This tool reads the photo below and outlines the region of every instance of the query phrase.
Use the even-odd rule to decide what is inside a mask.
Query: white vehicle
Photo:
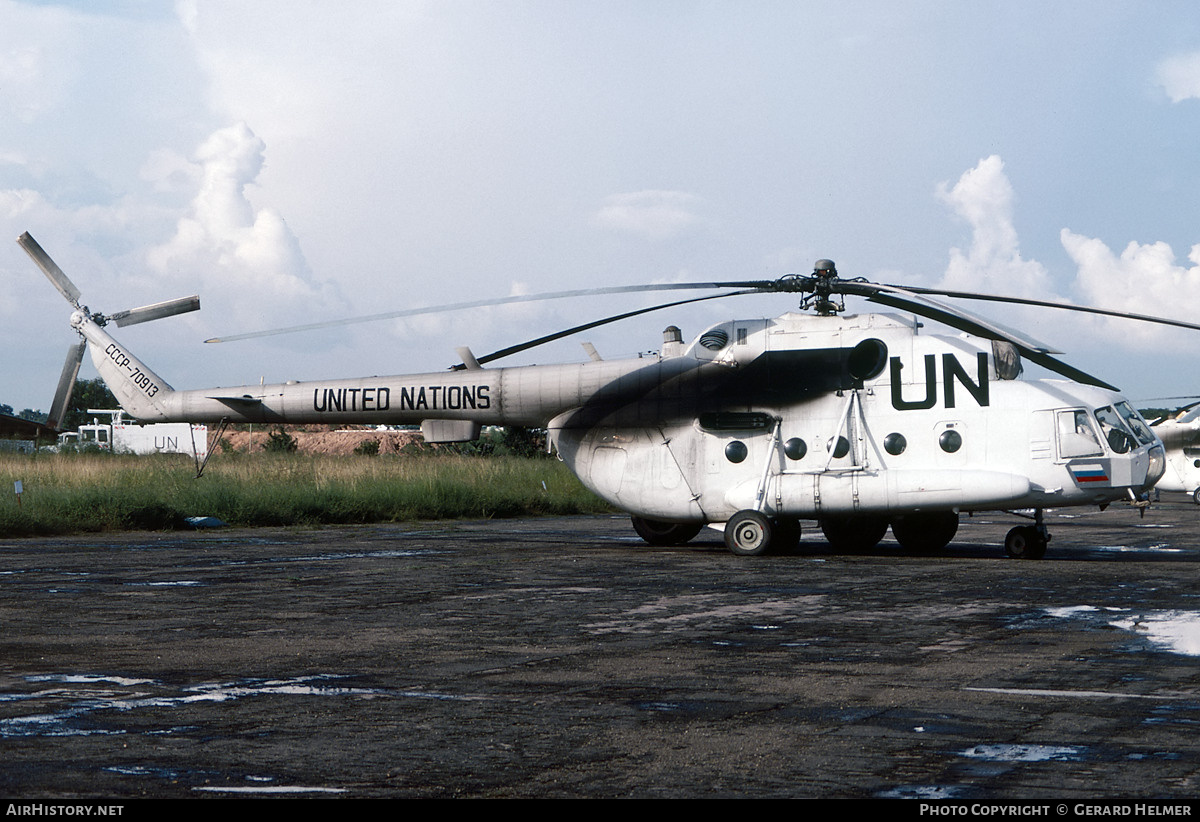
[[[651,544],[686,543],[706,525],[721,528],[732,553],[752,556],[796,543],[802,520],[815,520],[835,549],[868,550],[890,529],[903,548],[916,552],[941,550],[956,535],[960,512],[1033,509],[1033,523],[1012,528],[1005,547],[1011,557],[1041,558],[1049,538],[1042,515],[1043,509],[1141,500],[1166,469],[1162,443],[1115,388],[1055,358],[1043,344],[933,300],[928,295],[1024,302],[1112,314],[1098,309],[840,279],[832,262],[820,260],[813,274],[770,281],[631,286],[591,290],[603,293],[702,288],[738,293],[796,292],[813,312],[719,323],[686,344],[673,326],[656,358],[487,369],[483,363],[595,325],[686,302],[633,311],[482,357],[460,347],[463,364],[448,372],[177,391],[103,328],[108,319],[79,304],[79,292],[30,236],[18,240],[74,308],[70,324],[84,340],[69,355],[59,395],[68,389],[88,342],[97,370],[124,408],[139,419],[159,421],[357,424],[420,424],[427,440],[475,440],[482,424],[545,427],[560,457],[593,492],[631,514],[636,531]],[[846,294],[948,324],[965,335],[921,333],[919,323],[893,314],[843,314]],[[195,308],[189,299],[119,314],[139,320]],[[1022,380],[1022,357],[1067,379]],[[1198,325],[1125,314],[1116,315],[1194,328]]]
[[[117,409],[87,409],[88,414],[109,414],[112,422],[104,423],[93,417],[93,423],[81,425],[77,432],[66,432],[58,436],[58,446],[95,447],[117,453],[144,455],[160,453],[175,453],[186,454],[203,461],[207,456],[207,426],[184,423],[162,423],[140,424],[124,420],[124,411]]]

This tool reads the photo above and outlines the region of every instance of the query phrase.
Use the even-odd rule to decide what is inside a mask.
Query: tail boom
[[[71,325],[89,342],[93,364],[126,413],[140,420],[149,421],[169,420],[172,416],[174,389],[140,360],[112,337],[89,316],[80,310],[72,314]]]

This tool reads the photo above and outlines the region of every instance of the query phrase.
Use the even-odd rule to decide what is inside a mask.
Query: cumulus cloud
[[[1193,246],[1188,257],[1192,265],[1180,265],[1170,245],[1164,242],[1141,244],[1131,241],[1118,256],[1101,240],[1080,235],[1064,228],[1061,233],[1061,243],[1079,269],[1075,284],[1084,302],[1109,309],[1167,317],[1176,317],[1191,321],[1200,313],[1200,245]],[[1127,342],[1150,344],[1163,341],[1167,332],[1165,327],[1110,319],[1107,324]]]
[[[953,187],[943,182],[938,188],[937,197],[971,227],[971,243],[967,249],[951,248],[948,268],[940,284],[944,288],[1053,299],[1048,273],[1040,262],[1022,259],[1017,233],[1013,223],[1014,192],[999,156],[993,155],[983,159],[960,177]]]
[[[1132,242],[1118,256],[1101,240],[1077,234],[1064,227],[1060,233],[1061,244],[1078,269],[1068,287],[1069,299],[1056,293],[1048,271],[1039,261],[1023,259],[1013,221],[1014,193],[1000,157],[993,155],[962,175],[953,187],[942,184],[937,196],[971,227],[971,244],[965,251],[955,247],[940,287],[1065,302],[1154,316],[1194,317],[1200,313],[1200,245],[1192,247],[1189,257],[1192,266],[1179,265],[1172,247],[1163,241],[1144,244]],[[1070,313],[1054,315],[1055,337],[1080,343],[1084,338],[1098,338],[1109,344],[1116,334],[1125,342],[1141,346],[1164,343],[1172,332],[1165,326]],[[1034,330],[1049,316],[1041,308],[1005,311],[1018,326]],[[998,307],[979,312],[990,316],[1002,313]]]
[[[1189,54],[1179,55],[1163,60],[1157,67],[1157,76],[1159,84],[1163,87],[1171,101],[1177,103],[1187,99],[1200,98],[1200,52],[1194,52]]]
[[[247,187],[254,183],[264,163],[265,144],[243,122],[214,132],[197,150],[188,172],[174,159],[158,158],[149,172],[167,173],[176,182],[192,178],[198,184],[187,215],[178,220],[173,238],[147,252],[148,267],[162,275],[202,283],[206,291],[237,306],[233,319],[250,322],[263,317],[262,307],[269,304],[275,317],[287,313],[288,309],[310,306],[315,299],[327,297],[316,284],[296,238],[276,209],[255,206],[247,195]]]
[[[684,192],[664,190],[645,190],[637,192],[616,194],[606,198],[603,205],[594,217],[596,224],[606,228],[640,235],[658,240],[674,237],[694,227],[701,222],[695,211],[701,203],[700,197]]]

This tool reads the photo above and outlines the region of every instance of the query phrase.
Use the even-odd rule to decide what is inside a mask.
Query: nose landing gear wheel
[[[1015,559],[1040,559],[1044,557],[1047,546],[1047,539],[1036,526],[1018,526],[1011,529],[1008,533],[1005,540],[1005,549],[1008,556]]]
[[[754,510],[742,510],[731,517],[725,525],[725,541],[729,551],[738,556],[758,556],[766,553],[770,550],[774,534],[774,524],[764,515]]]

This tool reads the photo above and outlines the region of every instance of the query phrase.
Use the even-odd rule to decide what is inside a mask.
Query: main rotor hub
[[[814,266],[814,276],[823,279],[829,279],[836,278],[837,274],[835,263],[831,260],[827,259],[821,259],[816,262]]]
[[[835,302],[832,298],[834,291],[834,284],[838,279],[835,262],[828,259],[820,259],[814,264],[813,281],[813,293],[810,304],[819,315],[826,316],[833,315],[844,310],[844,305],[840,299]]]

